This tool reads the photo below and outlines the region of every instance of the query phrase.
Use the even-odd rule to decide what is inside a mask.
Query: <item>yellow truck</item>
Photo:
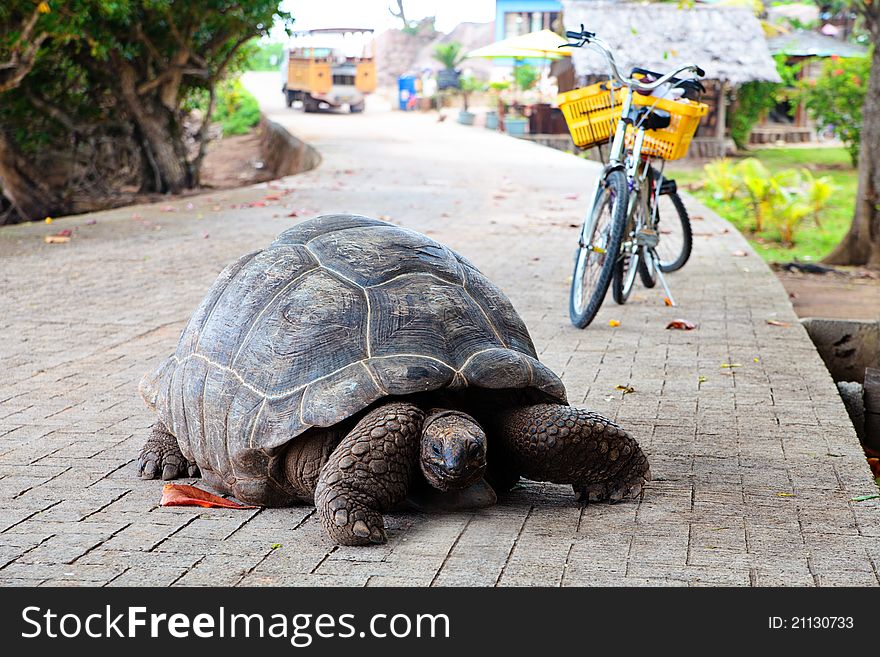
[[[282,61],[283,90],[288,108],[300,101],[305,112],[313,112],[322,109],[337,109],[346,105],[351,113],[363,112],[366,95],[376,90],[376,72],[372,39],[373,30],[365,28],[325,28],[292,33],[291,45]]]

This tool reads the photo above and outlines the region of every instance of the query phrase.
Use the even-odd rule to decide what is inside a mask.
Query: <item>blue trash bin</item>
[[[398,92],[399,110],[406,111],[409,107],[410,99],[416,95],[416,77],[411,75],[406,75],[398,77]]]

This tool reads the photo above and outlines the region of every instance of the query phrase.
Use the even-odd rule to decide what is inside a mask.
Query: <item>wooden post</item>
[[[725,131],[727,103],[726,83],[720,80],[718,83],[719,90],[718,95],[718,105],[716,115],[716,139],[718,152],[717,157],[724,157],[725,153]]]
[[[865,415],[865,442],[866,446],[876,451],[880,451],[880,369],[867,367],[865,373],[863,392]]]

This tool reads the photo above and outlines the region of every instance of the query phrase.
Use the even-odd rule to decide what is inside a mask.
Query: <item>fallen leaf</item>
[[[778,497],[795,497],[795,494],[791,493],[780,492],[775,494]]]
[[[181,484],[164,484],[160,506],[196,506],[210,508],[252,509],[260,507],[241,504],[235,501],[218,496],[191,485]]]
[[[618,320],[612,319],[610,320],[609,321],[609,326],[612,327],[619,327],[622,323]]]
[[[204,233],[203,235],[203,239],[208,239],[209,237],[209,233]]]
[[[53,218],[48,216],[45,219],[45,223],[50,224],[53,222]]]
[[[756,357],[754,357],[753,360],[753,362],[758,363],[760,363],[760,358]]]
[[[54,235],[48,235],[44,237],[45,243],[52,244],[65,243],[70,242],[71,239],[70,236]]]
[[[790,323],[772,319],[766,319],[766,324],[773,326],[786,327],[790,326]]]
[[[273,551],[282,547],[282,544],[278,543],[275,543],[270,546],[270,547]]]
[[[669,307],[671,307],[674,305],[672,301],[669,297],[664,297],[663,300],[665,305]]]
[[[666,329],[672,329],[689,331],[695,329],[696,325],[686,320],[682,319],[676,319],[671,321],[667,324]]]
[[[739,363],[722,363],[719,367],[726,369],[730,369],[743,366]]]
[[[97,220],[93,219],[88,221],[83,225],[93,225],[97,224]]]
[[[871,494],[869,495],[864,495],[855,497],[850,499],[850,501],[855,502],[861,502],[870,500],[875,499],[880,499],[880,494]]]
[[[280,197],[276,195],[266,195],[264,198],[265,201],[276,201],[280,200]]]
[[[707,381],[707,378],[704,376],[700,375],[698,378],[698,383],[702,383]]]
[[[621,391],[624,395],[632,393],[636,392],[635,391],[635,390],[632,386],[618,385],[614,389]]]
[[[742,250],[737,250],[732,252],[732,255],[738,257],[745,257],[749,254],[748,253]]]
[[[265,207],[266,203],[263,201],[253,201],[249,203],[246,205],[249,207]]]
[[[297,217],[299,216],[299,212],[295,210],[294,210],[287,214],[288,217]]]
[[[159,209],[163,212],[172,212],[177,211],[175,207],[171,205],[164,205]]]

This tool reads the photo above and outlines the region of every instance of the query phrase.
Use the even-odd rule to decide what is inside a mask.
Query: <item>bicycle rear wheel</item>
[[[676,211],[675,216],[668,216],[672,213],[666,213],[667,219],[658,218],[658,230],[660,234],[660,239],[656,251],[659,261],[659,269],[665,273],[676,271],[684,266],[691,255],[693,239],[691,226],[688,214],[683,202],[677,192],[672,192],[667,195]]]
[[[569,312],[572,324],[579,328],[585,328],[593,321],[606,295],[620,251],[625,222],[628,196],[626,178],[622,171],[615,170],[607,173],[586,219],[587,225],[582,234],[576,255],[570,294]]]

